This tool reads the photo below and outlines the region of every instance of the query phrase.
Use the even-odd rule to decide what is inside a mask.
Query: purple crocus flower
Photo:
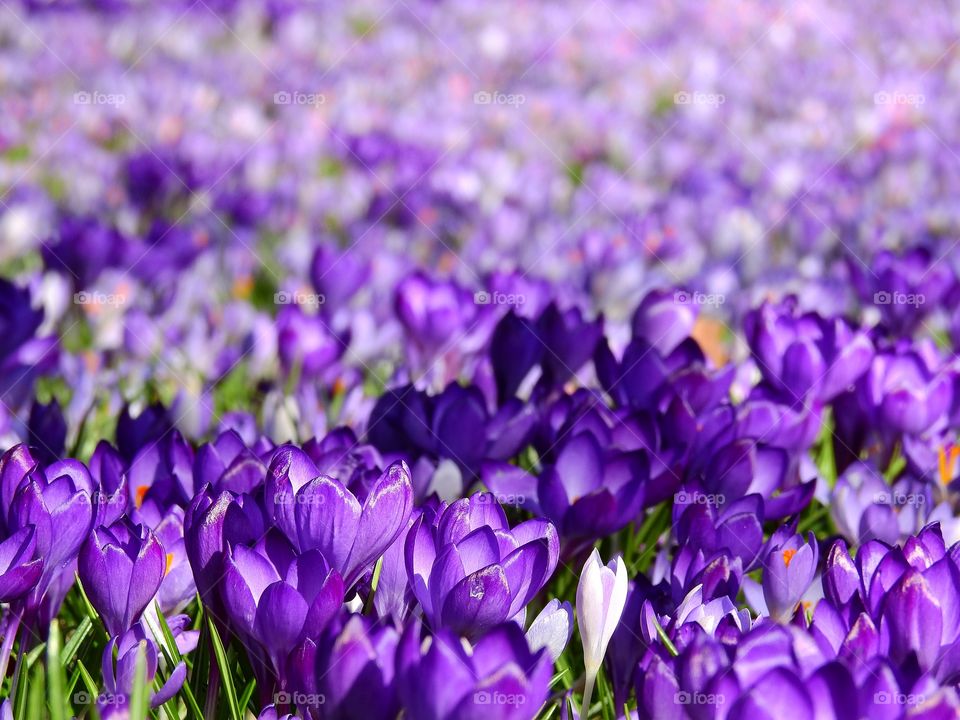
[[[131,506],[143,513],[153,515],[155,524],[171,505],[187,505],[194,494],[193,474],[194,452],[192,447],[177,430],[172,430],[156,440],[147,444],[138,451],[132,460],[127,471],[127,483]]]
[[[116,229],[93,217],[68,216],[60,219],[56,238],[45,243],[43,247],[44,264],[49,269],[61,272],[71,280],[77,290],[89,287],[104,269],[114,266],[124,257],[127,241]]]
[[[167,410],[162,404],[157,403],[144,408],[135,418],[131,414],[129,405],[123,408],[118,419],[116,427],[116,440],[117,448],[123,458],[128,462],[144,447],[160,439],[173,429],[173,421]]]
[[[385,454],[403,457],[414,466],[422,458],[432,463],[441,458],[452,460],[460,474],[461,481],[468,480],[480,471],[483,460],[505,460],[517,454],[526,444],[537,419],[535,406],[515,400],[509,401],[492,414],[488,411],[482,391],[475,386],[464,387],[452,382],[440,394],[431,396],[408,385],[385,392],[371,411],[368,427],[369,441]],[[429,493],[431,476],[415,478],[418,499]],[[461,482],[456,489],[458,496],[465,482]]]
[[[317,549],[298,554],[282,534],[272,529],[253,545],[239,544],[229,548],[225,556],[222,596],[232,626],[248,641],[263,649],[274,671],[282,681],[286,676],[286,659],[291,650],[308,636],[316,634],[333,618],[343,603],[344,584],[340,575]],[[252,657],[255,664],[259,658]]]
[[[771,617],[780,622],[785,622],[792,618],[799,602],[813,581],[817,570],[818,556],[818,546],[815,538],[811,532],[808,542],[804,542],[802,536],[796,535],[772,544],[764,564],[763,583],[764,598]]]
[[[81,546],[90,533],[94,519],[92,500],[95,485],[84,464],[74,460],[59,461],[44,468],[34,463],[28,451],[18,446],[7,452],[10,460],[1,471],[4,496],[15,488],[7,510],[6,525],[9,533],[31,526],[35,529],[36,555],[45,559],[41,578],[26,600],[28,615],[43,623],[55,616],[61,602],[70,586],[74,562]],[[26,465],[30,468],[26,473],[17,477]]]
[[[778,304],[766,302],[757,309],[749,312],[744,319],[744,329],[754,357],[765,380],[786,398],[788,405],[811,396],[819,402],[827,402],[853,384],[867,369],[874,352],[872,343],[864,332],[854,330],[842,318],[822,318],[815,313],[800,314],[797,297],[791,296]]]
[[[318,246],[311,263],[310,275],[313,286],[324,298],[324,310],[329,309],[335,311],[345,306],[356,293],[368,282],[371,272],[370,264],[361,254],[351,251],[338,252],[330,243]]]
[[[905,348],[881,352],[877,354],[858,388],[861,406],[874,417],[878,428],[886,432],[890,431],[918,435],[944,420],[952,402],[952,377],[934,364],[936,360],[932,351],[920,345],[917,349]]]
[[[400,636],[393,627],[383,625],[361,615],[343,613],[337,617],[315,641],[308,640],[292,654],[297,673],[292,684],[299,690],[290,697],[304,716],[312,720],[332,718],[369,718],[373,720],[391,720],[396,717],[399,709],[395,679],[395,658]]]
[[[331,330],[320,315],[306,313],[297,305],[287,305],[282,308],[277,317],[277,344],[281,366],[286,374],[299,373],[298,377],[310,379],[316,378],[332,367],[342,354],[349,342],[349,338],[339,338]]]
[[[426,360],[445,350],[447,344],[457,339],[458,334],[470,331],[470,323],[478,312],[471,293],[454,282],[431,278],[419,271],[407,276],[396,288],[395,307],[396,313],[413,345]]]
[[[510,310],[495,327],[490,340],[490,355],[492,368],[497,389],[498,401],[502,403],[516,395],[527,379],[542,360],[546,347],[539,335],[539,330],[535,321]]]
[[[250,449],[237,432],[233,430],[228,430],[219,434],[213,442],[204,444],[199,447],[194,460],[193,473],[195,487],[201,487],[209,483],[216,490],[229,490],[236,493],[251,492],[262,483],[266,473],[266,466],[257,453]]]
[[[846,468],[835,484],[831,505],[832,515],[839,531],[849,540],[857,544],[876,539],[893,544],[900,538],[900,532],[897,517],[893,507],[894,490],[886,483],[881,474],[872,464],[858,461]]]
[[[6,408],[17,409],[27,402],[32,392],[33,381],[37,376],[54,368],[58,361],[58,340],[54,337],[34,337],[44,318],[43,308],[33,308],[30,288],[21,288],[4,278],[0,278],[0,399]]]
[[[159,707],[178,693],[186,677],[186,665],[181,661],[171,670],[167,680],[160,689],[154,692],[150,689],[157,670],[159,661],[157,648],[139,623],[121,635],[110,640],[104,649],[102,664],[104,689],[98,698],[99,715],[105,720],[118,720],[129,717],[129,706],[136,679],[138,654],[143,653],[143,663],[151,708]]]
[[[335,478],[359,497],[365,497],[375,486],[381,475],[381,468],[384,464],[381,455],[373,446],[360,443],[352,429],[347,427],[340,427],[319,438],[310,439],[303,444],[303,451],[309,455],[321,473]]]
[[[196,180],[193,170],[189,163],[171,152],[163,151],[146,150],[130,156],[126,159],[125,170],[127,193],[132,204],[143,210],[157,208],[170,201],[189,193]]]
[[[886,250],[880,252],[873,258],[869,270],[858,260],[851,259],[849,263],[852,279],[863,301],[878,307],[885,326],[892,333],[902,336],[912,334],[944,299],[956,281],[953,273],[938,251],[931,247],[915,246],[899,254]]]
[[[205,486],[194,498],[184,517],[184,543],[198,591],[204,604],[216,610],[220,610],[219,584],[224,575],[224,560],[229,547],[234,544],[254,542],[265,534],[266,524],[262,508],[248,495],[237,496],[227,490],[214,495],[211,486]]]
[[[382,473],[379,480],[362,502],[337,480],[321,474],[309,457],[301,449],[285,445],[276,452],[270,464],[265,490],[267,515],[299,551],[318,549],[341,574],[348,589],[379,558],[404,529],[413,506],[413,492],[409,470],[405,463],[395,463]]]
[[[538,335],[545,348],[542,361],[543,375],[542,383],[549,388],[557,387],[575,375],[592,356],[603,333],[603,316],[591,321],[584,319],[583,314],[579,308],[573,307],[561,311],[556,304],[551,302],[543,312],[537,322]]]
[[[545,584],[555,570],[559,556],[559,541],[555,527],[547,520],[535,519],[521,523],[511,530],[503,510],[491,493],[479,493],[452,503],[431,521],[426,513],[419,517],[407,535],[405,558],[409,582],[432,628],[444,627],[470,637],[477,637],[490,628],[509,619],[520,618],[527,604]]]
[[[649,462],[644,451],[629,452],[603,451],[592,433],[584,432],[570,438],[557,453],[556,462],[544,468],[537,483],[537,499],[542,513],[555,523],[562,537],[583,539],[589,542],[619,530],[635,519],[642,508],[645,487],[649,477]]]
[[[156,598],[162,613],[171,614],[182,611],[195,596],[197,591],[184,540],[184,511],[174,505],[154,529],[155,533],[165,552],[165,568],[162,582]]]
[[[550,657],[546,650],[531,651],[519,626],[513,622],[496,626],[468,648],[455,633],[444,630],[422,640],[418,623],[412,623],[403,635],[397,656],[397,681],[406,714],[411,720],[447,720],[488,717],[492,714],[505,720],[525,720],[533,717],[546,698],[552,667]]]
[[[18,530],[0,542],[0,603],[10,603],[20,598],[36,585],[40,578],[43,568],[43,557],[36,557],[36,547],[35,530],[33,526],[27,526]]]
[[[40,460],[45,463],[51,463],[61,458],[64,454],[67,425],[58,401],[54,398],[49,404],[43,404],[36,400],[32,403],[28,424],[28,440]]]
[[[91,602],[100,615],[110,636],[115,637],[129,630],[138,619],[159,590],[166,571],[166,557],[164,549],[153,532],[142,525],[136,525],[124,518],[109,527],[97,527],[79,552],[78,566],[80,579]]]
[[[660,355],[667,356],[686,339],[691,336],[697,319],[699,308],[697,304],[686,302],[678,302],[676,289],[657,289],[649,292],[637,307],[632,318],[631,327],[634,338],[641,338],[658,351]]]

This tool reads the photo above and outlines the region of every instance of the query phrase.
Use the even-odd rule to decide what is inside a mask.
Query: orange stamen
[[[232,294],[235,299],[248,299],[253,291],[254,281],[252,277],[248,275],[244,275],[236,278],[233,283],[232,288]]]
[[[941,446],[938,450],[938,468],[940,480],[943,485],[949,484],[953,479],[957,460],[960,455],[960,446],[950,444],[948,452],[947,446]]]
[[[797,551],[792,549],[782,550],[782,556],[785,567],[789,567],[789,565],[794,556],[796,555]]]
[[[149,487],[144,485],[137,488],[135,495],[135,504],[137,508],[141,507],[145,496],[149,489]]]
[[[164,576],[168,574],[174,561],[174,555],[171,553],[166,553],[166,561],[165,565]]]

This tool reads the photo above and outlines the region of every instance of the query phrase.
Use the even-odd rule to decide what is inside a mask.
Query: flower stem
[[[587,673],[580,716],[581,720],[587,720],[595,682],[596,680],[596,671]]]
[[[10,621],[5,630],[2,646],[0,646],[0,685],[6,677],[9,660],[15,640],[19,630],[20,618],[16,614],[12,614]]]

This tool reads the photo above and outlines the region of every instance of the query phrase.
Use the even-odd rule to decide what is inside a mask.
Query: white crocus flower
[[[622,558],[618,556],[607,565],[603,565],[598,551],[595,548],[582,569],[577,592],[577,619],[583,644],[586,675],[581,716],[582,720],[586,720],[596,678],[608,645],[625,607],[628,585],[627,573]]]

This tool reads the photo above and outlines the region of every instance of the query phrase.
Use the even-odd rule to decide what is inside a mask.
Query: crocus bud
[[[78,561],[79,576],[90,601],[100,614],[112,638],[130,629],[156,594],[164,576],[166,563],[164,549],[152,531],[141,525],[133,525],[128,519],[123,519],[108,527],[99,526],[81,549]]]
[[[607,566],[603,565],[598,551],[595,548],[582,569],[577,592],[577,616],[584,652],[586,681],[581,712],[581,717],[586,719],[590,705],[594,684],[609,642],[624,610],[628,586],[626,568],[620,556],[610,562]]]

